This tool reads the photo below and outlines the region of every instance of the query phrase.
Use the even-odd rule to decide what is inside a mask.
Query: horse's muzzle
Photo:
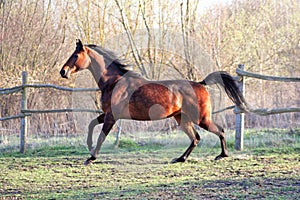
[[[64,78],[68,78],[65,70],[63,68],[60,72],[61,77]]]
[[[68,79],[70,75],[70,71],[68,68],[67,71],[65,67],[61,69],[60,74],[62,78],[64,78]]]

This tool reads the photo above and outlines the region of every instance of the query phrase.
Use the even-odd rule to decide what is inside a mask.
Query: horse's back
[[[140,120],[155,120],[162,119],[182,114],[187,116],[195,123],[199,122],[200,119],[203,118],[203,113],[205,114],[210,112],[210,101],[208,92],[202,84],[195,82],[184,80],[149,81],[140,77],[133,77],[131,76],[118,82],[111,97],[111,107],[112,111],[117,118],[122,118]]]

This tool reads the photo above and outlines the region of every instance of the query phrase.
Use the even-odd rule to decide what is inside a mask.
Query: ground
[[[27,154],[21,154],[13,150],[3,152],[0,157],[0,199],[24,198],[29,199],[300,199],[300,148],[299,143],[288,145],[257,147],[239,152],[230,147],[230,157],[217,161],[212,160],[220,151],[219,145],[212,147],[197,147],[186,163],[169,164],[171,160],[182,153],[187,146],[182,144],[176,145],[163,145],[159,143],[138,143],[130,139],[122,138],[119,149],[114,149],[112,144],[108,143],[102,150],[101,156],[91,166],[84,166],[83,163],[87,157],[86,147],[82,145],[73,146],[51,145],[27,150]]]

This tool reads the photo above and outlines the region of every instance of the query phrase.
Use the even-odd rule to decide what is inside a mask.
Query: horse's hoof
[[[92,160],[88,159],[84,162],[85,167],[86,166],[87,166],[91,164],[92,162]]]
[[[86,164],[86,166],[91,164],[95,159],[96,161],[96,157],[92,156],[91,157],[87,159],[84,163],[85,166]]]
[[[217,156],[214,160],[218,160],[222,159],[226,157],[228,157],[228,155],[223,155],[221,154]]]
[[[171,161],[171,164],[174,164],[180,162],[185,162],[185,159],[181,157],[180,158],[176,158]]]

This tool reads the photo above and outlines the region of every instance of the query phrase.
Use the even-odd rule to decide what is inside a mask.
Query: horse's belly
[[[180,102],[176,101],[171,98],[169,99],[153,100],[153,96],[149,97],[145,95],[143,99],[135,100],[130,101],[129,106],[129,114],[132,119],[141,120],[157,120],[167,118],[172,116],[179,112],[181,108]]]
[[[157,120],[166,118],[172,116],[180,111],[182,104],[182,95],[174,88],[168,85],[147,82],[140,86],[130,92],[119,94],[120,95],[115,97],[111,99],[117,102],[117,103],[115,108],[111,108],[116,111],[112,111],[121,118],[140,120]]]
[[[159,104],[154,104],[150,107],[146,107],[139,109],[133,108],[135,109],[130,109],[130,116],[132,119],[141,120],[157,120],[166,118],[172,116],[176,111],[171,110],[166,108]]]

